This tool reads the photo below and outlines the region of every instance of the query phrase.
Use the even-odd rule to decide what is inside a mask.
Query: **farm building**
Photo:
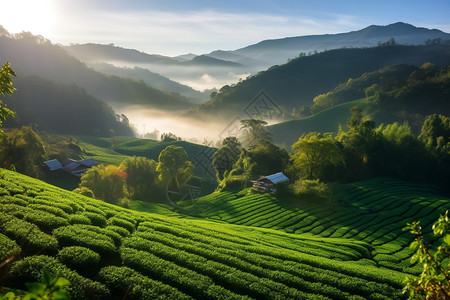
[[[287,177],[281,172],[270,175],[262,177],[257,180],[253,181],[252,180],[253,186],[253,188],[257,190],[259,192],[265,192],[274,193],[277,191],[276,186],[277,183],[285,182],[289,181],[288,177]]]
[[[56,159],[50,160],[43,163],[42,166],[49,171],[53,172],[61,170],[78,177],[82,175],[87,169],[98,164],[94,159],[90,159],[80,160],[79,161],[71,159],[66,159],[62,164]]]

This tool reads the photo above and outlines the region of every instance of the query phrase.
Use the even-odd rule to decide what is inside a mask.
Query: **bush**
[[[68,219],[68,222],[73,225],[74,224],[80,224],[91,225],[92,223],[90,219],[84,215],[78,214],[72,214],[74,215],[70,215]]]
[[[34,210],[39,210],[50,213],[56,216],[66,219],[68,218],[68,214],[63,210],[60,208],[54,206],[39,204],[30,204],[26,207],[33,209]]]
[[[135,230],[135,226],[130,222],[126,220],[117,217],[113,217],[109,219],[108,220],[108,224],[118,226],[126,229],[131,233],[133,233]]]
[[[70,285],[66,288],[72,298],[82,300],[92,299],[94,295],[96,299],[107,299],[110,295],[109,290],[102,284],[83,277],[76,272],[69,269],[55,258],[43,255],[27,257],[14,263],[10,271],[11,279],[15,282],[29,282],[42,281],[43,279],[42,270],[46,269],[53,273],[70,281]]]
[[[57,257],[60,261],[71,269],[80,270],[82,271],[91,268],[95,269],[100,261],[100,255],[94,251],[84,247],[78,246],[69,246],[71,247],[66,247],[59,251]]]
[[[86,217],[90,220],[93,225],[102,227],[106,225],[106,218],[102,214],[98,214],[93,212],[83,212],[82,215]]]
[[[4,224],[4,231],[5,235],[14,240],[20,245],[22,245],[24,251],[33,254],[42,253],[55,254],[57,250],[58,243],[55,237],[49,235],[43,232],[35,225],[23,220],[15,218],[13,218]]]
[[[94,198],[95,198],[94,195],[93,191],[86,187],[80,187],[75,189],[74,188],[73,192],[87,197]]]
[[[293,187],[293,191],[295,195],[297,195],[300,200],[314,201],[315,200],[332,200],[332,192],[330,187],[326,184],[317,180],[299,180],[294,183]]]
[[[6,236],[0,233],[0,262],[2,262],[8,258],[12,256],[16,256],[21,252],[21,248],[18,246],[16,242],[10,239]]]
[[[93,231],[95,228],[94,226],[84,225],[77,225],[71,225],[64,227],[59,228],[53,231],[53,234],[57,239],[62,246],[82,246],[93,250],[101,255],[110,255],[116,252],[115,244],[112,238],[104,234]]]
[[[105,229],[111,231],[118,233],[121,237],[126,237],[130,235],[130,232],[126,229],[125,228],[113,225],[110,225],[105,228]]]

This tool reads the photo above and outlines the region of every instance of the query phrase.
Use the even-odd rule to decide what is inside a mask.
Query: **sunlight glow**
[[[0,0],[0,24],[11,33],[18,33],[24,31],[29,31],[34,34],[46,36],[51,35],[52,29],[57,24],[55,9],[53,0]]]

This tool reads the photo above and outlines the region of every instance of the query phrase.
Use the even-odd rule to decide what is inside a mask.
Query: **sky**
[[[41,35],[55,43],[66,45],[73,43],[87,43],[114,44],[121,47],[135,49],[148,53],[174,56],[188,53],[203,54],[219,49],[224,50],[238,49],[264,40],[294,36],[346,32],[361,29],[370,25],[386,25],[400,21],[420,27],[435,28],[450,33],[450,0],[382,0],[378,1],[328,0],[295,1],[291,0],[272,1],[238,0],[206,0],[192,1],[170,0],[161,1],[143,0],[0,0],[0,24],[11,33],[29,31],[36,35]]]

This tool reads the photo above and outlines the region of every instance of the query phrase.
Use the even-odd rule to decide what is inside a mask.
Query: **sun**
[[[50,35],[57,22],[56,18],[55,7],[53,1],[55,0],[0,0],[0,24],[7,30],[12,33],[16,33],[24,31],[29,31],[34,34],[46,36]]]

